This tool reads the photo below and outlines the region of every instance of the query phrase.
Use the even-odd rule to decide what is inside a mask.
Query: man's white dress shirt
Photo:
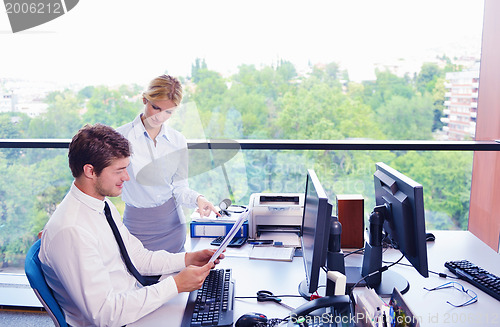
[[[64,311],[68,323],[73,326],[122,326],[137,320],[153,311],[178,294],[177,287],[171,275],[154,285],[142,287],[129,272],[121,256],[119,247],[104,214],[104,202],[80,191],[73,183],[69,192],[60,204],[48,222],[43,232],[39,257],[42,263],[42,268],[49,286],[53,289],[56,299]],[[132,261],[142,275],[155,275],[172,273],[185,267],[185,253],[172,254],[165,251],[150,251],[144,248],[139,240],[131,235],[120,219],[120,215],[115,206],[106,199]]]

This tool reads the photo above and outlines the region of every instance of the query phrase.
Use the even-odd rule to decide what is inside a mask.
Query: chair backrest
[[[25,272],[31,287],[47,312],[52,319],[56,327],[66,327],[68,326],[65,320],[64,313],[55,299],[52,291],[46,282],[43,272],[41,268],[41,263],[38,256],[40,248],[41,241],[39,238],[29,250],[26,256],[25,263]]]

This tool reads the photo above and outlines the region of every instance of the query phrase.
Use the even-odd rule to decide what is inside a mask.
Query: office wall
[[[482,48],[478,102],[478,109],[476,129],[476,140],[500,140],[500,40],[497,35],[500,30],[500,0],[485,0]],[[495,250],[499,249],[500,218],[500,152],[476,152],[474,156],[469,220],[469,230]]]

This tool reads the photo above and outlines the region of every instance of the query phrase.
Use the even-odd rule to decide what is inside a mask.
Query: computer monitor
[[[306,278],[299,286],[299,292],[303,297],[307,298],[318,289],[320,277],[321,267],[326,266],[336,266],[345,271],[348,287],[367,285],[374,289],[379,295],[391,295],[395,287],[402,293],[408,292],[409,284],[404,277],[390,269],[386,271],[382,266],[383,243],[388,242],[402,253],[419,273],[424,277],[428,277],[428,271],[423,193],[422,185],[383,163],[377,163],[374,178],[376,204],[370,217],[369,237],[365,243],[362,266],[345,266],[329,260],[340,257],[333,254],[340,249],[335,243],[340,244],[340,240],[335,241],[335,231],[333,226],[338,222],[332,215],[332,206],[314,170],[308,170],[306,184],[303,219],[301,233],[301,241]],[[337,252],[342,257],[343,262],[343,254]],[[342,229],[348,229],[347,225]]]
[[[356,284],[361,285],[365,283],[381,295],[391,294],[395,286],[402,294],[409,290],[409,282],[400,275],[390,270],[377,273],[382,267],[382,243],[389,243],[400,251],[417,271],[424,277],[428,277],[428,270],[423,192],[422,185],[394,169],[380,162],[376,164],[374,176],[375,196],[376,204],[370,216],[369,238],[365,243],[362,267],[346,267],[348,285]],[[361,284],[359,281],[364,278]]]
[[[318,178],[314,170],[310,169],[307,172],[304,205],[303,218],[301,232],[301,243],[303,256],[303,260],[306,274],[306,279],[299,284],[299,293],[305,298],[310,298],[310,294],[317,291],[319,284],[319,279],[321,267],[325,266],[330,229],[330,224],[332,212],[332,206],[329,202],[327,195]]]
[[[395,247],[399,249],[402,253],[418,272],[424,277],[428,277],[428,270],[425,221],[423,193],[423,186],[394,169],[381,162],[376,164],[376,169],[374,177],[376,205],[386,207],[386,214],[383,227],[386,234],[386,239],[390,241]]]

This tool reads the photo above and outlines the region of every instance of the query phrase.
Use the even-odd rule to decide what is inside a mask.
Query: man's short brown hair
[[[78,178],[83,172],[83,167],[87,164],[92,165],[97,175],[101,173],[104,168],[108,167],[113,159],[117,159],[129,157],[131,152],[129,141],[123,136],[112,128],[102,124],[89,125],[87,124],[79,130],[70,143],[68,156],[69,160],[69,166],[72,172],[73,177]]]

